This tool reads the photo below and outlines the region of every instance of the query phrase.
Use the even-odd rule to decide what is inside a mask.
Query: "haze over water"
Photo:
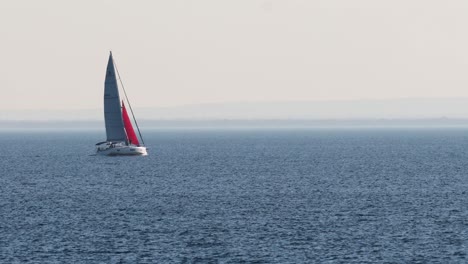
[[[209,263],[321,263],[370,263],[381,262],[404,263],[462,263],[466,261],[468,188],[468,129],[406,129],[324,130],[317,129],[296,131],[263,130],[239,131],[196,131],[192,130],[148,131],[144,134],[150,153],[148,157],[106,157],[93,155],[93,146],[104,134],[100,132],[74,132],[1,133],[0,184],[0,258],[4,263],[166,263],[170,262]]]

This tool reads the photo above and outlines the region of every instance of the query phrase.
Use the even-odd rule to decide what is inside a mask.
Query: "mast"
[[[145,146],[143,138],[140,131],[138,124],[136,119],[131,105],[129,100],[120,75],[118,69],[116,65],[115,60],[113,60],[113,63],[120,83],[123,91],[124,91],[124,95],[131,112],[133,119],[137,128],[139,135],[143,146],[144,144]]]

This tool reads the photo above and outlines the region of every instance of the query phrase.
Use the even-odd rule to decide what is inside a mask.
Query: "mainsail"
[[[126,141],[127,139],[122,118],[122,114],[118,89],[114,65],[112,54],[110,52],[107,68],[106,76],[105,80],[104,99],[104,112],[107,141]]]
[[[127,112],[124,102],[122,100],[122,116],[124,125],[128,140],[129,143],[138,146],[140,146],[140,144],[136,135],[130,119]]]

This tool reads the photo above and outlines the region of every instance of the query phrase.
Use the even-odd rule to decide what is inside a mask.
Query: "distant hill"
[[[295,120],[275,119],[239,120],[181,120],[155,120],[139,119],[139,125],[144,130],[159,129],[194,129],[196,130],[203,129],[263,129],[359,129],[402,128],[406,129],[457,128],[468,129],[468,119],[454,119],[442,118],[440,119],[365,119],[353,120],[347,119],[311,120],[293,119]],[[79,121],[10,121],[0,120],[0,131],[31,130],[75,131],[84,130],[95,130],[104,131],[104,125],[103,121],[92,120],[88,121],[83,120]]]
[[[443,98],[439,99],[423,98],[409,98],[407,99],[372,100],[332,101],[268,102],[250,102],[203,104],[172,107],[141,108],[134,106],[135,113],[138,119],[155,120],[171,120],[178,119],[191,120],[236,119],[248,120],[263,119],[310,119],[314,120],[335,119],[409,119],[468,118],[468,98]],[[31,110],[15,111],[1,110],[0,115],[0,120],[103,120],[103,114],[101,109],[89,109],[87,110]]]

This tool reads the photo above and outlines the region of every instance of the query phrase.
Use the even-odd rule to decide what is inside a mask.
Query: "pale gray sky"
[[[116,61],[134,107],[157,107],[216,102],[374,99],[420,97],[468,97],[468,1],[462,0],[352,0],[245,0],[149,1],[85,0],[75,1],[53,0],[13,0],[0,2],[0,85],[3,99],[0,109],[86,109],[102,107],[103,86],[108,50],[113,50]]]

